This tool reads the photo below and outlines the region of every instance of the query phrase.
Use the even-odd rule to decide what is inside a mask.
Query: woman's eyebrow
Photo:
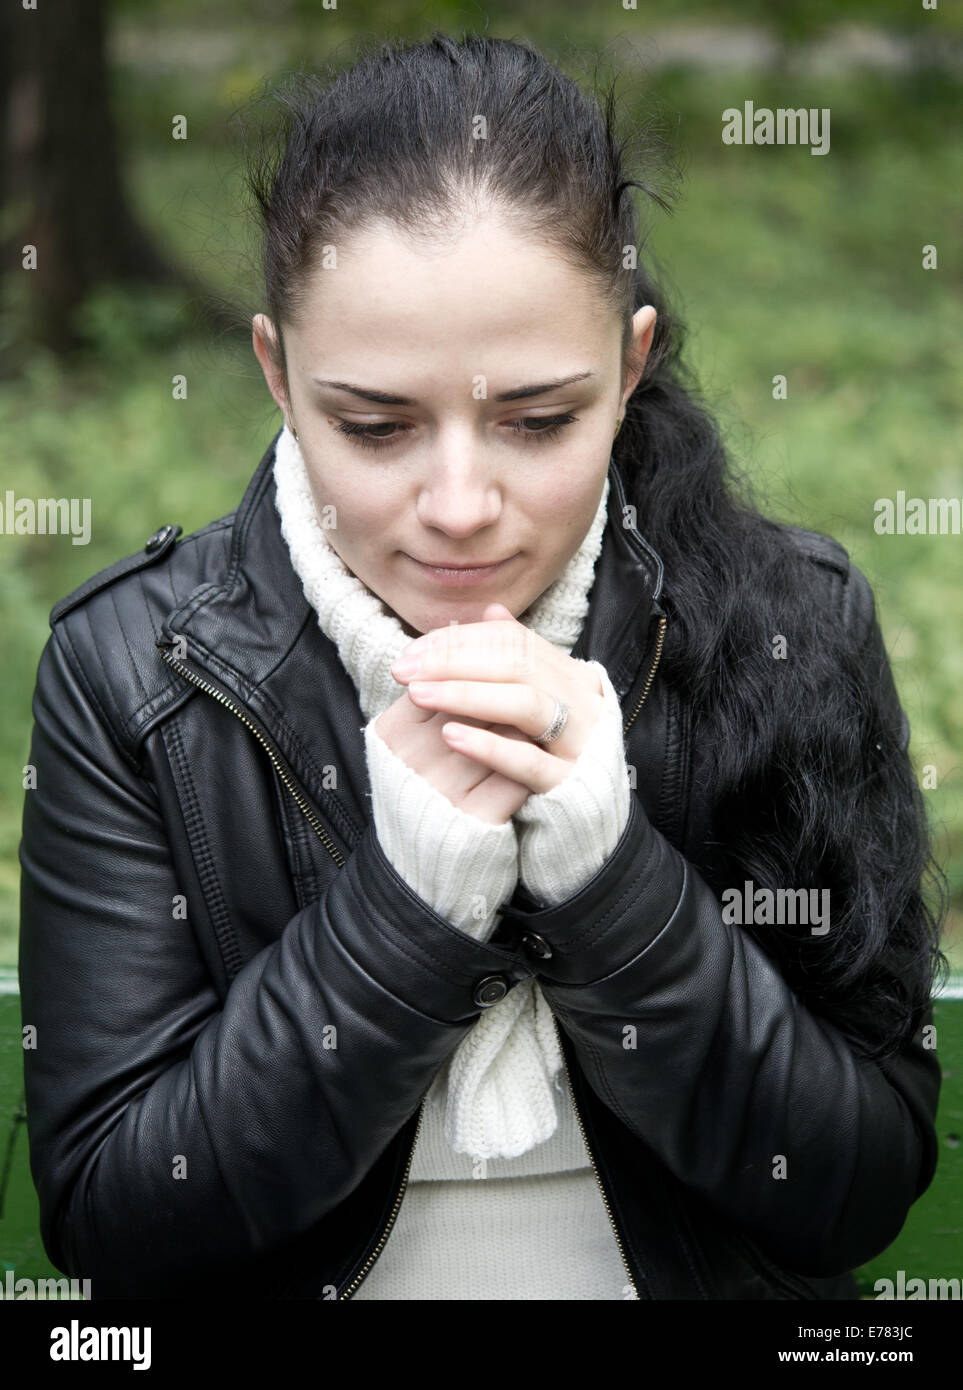
[[[416,401],[406,397],[342,382],[311,378],[315,384],[351,393],[376,403],[407,406],[416,405]],[[495,395],[492,399],[498,402],[511,401],[541,395],[569,384],[593,377],[596,373],[588,371],[549,382],[525,386]]]

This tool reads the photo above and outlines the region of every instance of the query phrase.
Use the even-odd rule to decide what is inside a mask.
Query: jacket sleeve
[[[188,919],[157,788],[133,766],[65,621],[55,628],[38,662],[30,759],[36,782],[25,794],[21,845],[20,973],[22,1018],[35,1040],[24,1051],[28,1138],[45,1250],[57,1268],[91,1281],[93,1298],[184,1297],[184,1290],[249,1279],[266,1298],[273,1292],[264,1270],[282,1284],[284,1251],[345,1202],[418,1106],[440,1067],[477,1019],[479,981],[498,975],[510,986],[533,974],[518,952],[474,940],[434,912],[391,867],[371,825],[321,898],[292,916],[277,940],[243,964],[225,993],[216,991]]]
[[[897,1237],[909,1208],[933,1180],[938,1154],[935,1120],[942,1072],[934,1050],[926,1045],[922,1027],[898,1054],[877,1063],[857,1056],[843,1032],[805,1008],[771,959],[742,927],[725,919],[723,905],[694,866],[652,826],[637,796],[632,797],[628,824],[613,853],[591,881],[566,901],[544,909],[517,895],[507,914],[515,928],[544,936],[554,954],[539,965],[539,983],[597,1097],[684,1182],[697,1191],[783,1268],[816,1277],[842,1274],[876,1256]],[[907,725],[896,694],[869,592],[871,622],[864,649],[866,679],[885,682],[889,727],[904,730],[903,758]],[[855,569],[850,583],[869,587]]]

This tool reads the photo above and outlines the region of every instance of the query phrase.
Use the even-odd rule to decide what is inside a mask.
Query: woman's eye
[[[552,417],[527,417],[511,422],[511,428],[516,432],[533,438],[546,439],[556,438],[565,426],[574,422],[579,418],[569,414],[565,414]],[[527,429],[527,425],[536,425],[536,429]]]
[[[337,426],[338,430],[351,438],[354,442],[366,447],[383,447],[385,443],[390,443],[393,436],[378,436],[375,431],[397,428],[394,422],[385,422],[374,425],[366,425],[348,421],[342,421]]]
[[[363,447],[379,449],[390,446],[399,435],[376,433],[380,431],[394,431],[400,428],[402,433],[409,432],[396,422],[385,422],[371,425],[348,421],[340,421],[337,427],[338,431],[344,434]],[[570,413],[551,417],[526,417],[510,422],[510,428],[518,435],[531,439],[553,439],[558,437],[565,427],[579,419]]]

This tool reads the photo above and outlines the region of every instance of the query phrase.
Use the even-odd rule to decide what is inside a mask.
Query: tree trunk
[[[0,158],[0,196],[7,211],[3,255],[6,274],[27,276],[25,300],[30,338],[61,354],[81,344],[73,319],[75,310],[94,288],[110,283],[169,285],[203,296],[204,290],[160,254],[131,211],[123,183],[107,66],[105,0],[37,0],[36,10],[4,3],[0,20],[0,78],[4,82],[3,149]],[[23,269],[24,246],[36,246],[37,269]]]

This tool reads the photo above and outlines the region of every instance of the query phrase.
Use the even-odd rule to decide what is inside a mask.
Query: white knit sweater
[[[551,1013],[536,983],[528,982],[485,1011],[439,1072],[428,1094],[405,1201],[390,1243],[356,1297],[623,1298],[626,1277],[560,1070],[562,1061]],[[625,828],[630,792],[622,739],[620,706],[604,666],[594,662],[606,698],[602,714],[563,783],[544,795],[531,795],[510,823],[495,827],[462,811],[391,751],[374,728],[375,720],[405,689],[390,676],[390,666],[410,640],[395,615],[348,570],[326,539],[298,443],[285,427],[278,440],[274,472],[282,533],[305,593],[359,692],[375,829],[388,859],[417,895],[454,926],[480,940],[489,939],[518,878],[545,906],[563,902],[584,886],[610,855]],[[591,527],[561,575],[518,620],[569,654],[584,623],[606,519],[607,478]],[[481,1217],[477,1177],[500,1178],[501,1203],[493,1207],[513,1254],[514,1280],[506,1280],[503,1261],[492,1292],[474,1270],[463,1293],[452,1292],[466,1273],[463,1223]],[[541,1173],[534,1191],[529,1183],[520,1206],[559,1228],[567,1258],[578,1252],[576,1283],[568,1293],[560,1292],[556,1266],[539,1293],[539,1241],[524,1240],[508,1190]],[[439,1204],[439,1180],[448,1191],[449,1201]],[[453,1267],[442,1277],[445,1250]]]

